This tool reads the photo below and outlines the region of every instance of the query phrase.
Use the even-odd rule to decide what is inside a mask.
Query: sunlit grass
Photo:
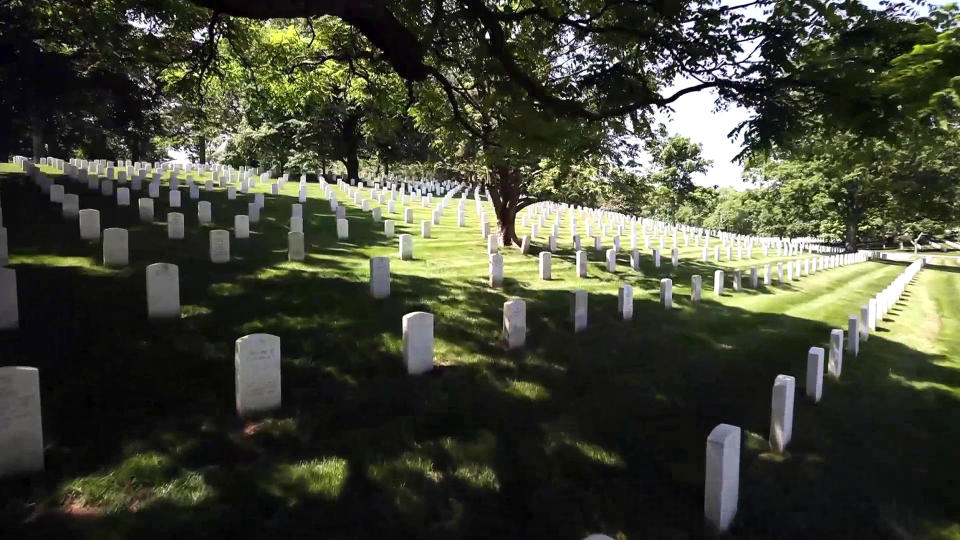
[[[337,498],[347,481],[348,473],[346,460],[339,458],[323,458],[300,462],[293,464],[286,464],[278,466],[266,487],[267,491],[292,503],[305,496],[315,496],[332,501]]]
[[[171,457],[156,453],[142,453],[129,457],[117,467],[103,474],[97,474],[72,480],[61,488],[60,495],[66,504],[88,507],[100,512],[113,512],[121,510],[139,511],[159,502],[168,502],[180,505],[193,505],[201,503],[214,495],[214,491],[197,471],[181,470]]]

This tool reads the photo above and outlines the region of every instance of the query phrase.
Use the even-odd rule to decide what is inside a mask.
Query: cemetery
[[[22,133],[0,145],[0,292],[0,538],[692,538],[954,538],[960,536],[960,470],[952,460],[960,434],[960,244],[956,243],[960,203],[956,110],[916,113],[929,133],[888,153],[937,152],[938,175],[918,164],[916,186],[897,176],[849,188],[851,172],[817,168],[831,151],[824,142],[814,157],[799,150],[806,133],[756,134],[777,150],[764,164],[743,166],[744,190],[709,187],[709,165],[689,138],[648,133],[646,166],[593,165],[590,154],[606,151],[620,124],[594,130],[600,105],[623,106],[615,94],[607,104],[545,95],[555,87],[526,83],[508,54],[545,55],[516,32],[529,17],[587,35],[606,34],[583,20],[615,25],[649,14],[645,8],[567,6],[566,14],[467,1],[464,18],[486,29],[487,53],[506,69],[493,76],[450,40],[412,64],[394,25],[427,39],[404,6],[387,2],[374,11],[338,12],[328,2],[289,11],[230,0],[210,12],[204,2],[172,2],[196,18],[144,11],[144,17],[171,17],[165,31],[150,31],[130,13],[97,6],[138,39],[177,40],[237,40],[209,47],[211,64],[176,75],[225,82],[246,69],[276,75],[293,51],[336,52],[300,64],[337,64],[363,80],[334,98],[369,92],[367,106],[380,112],[400,106],[371,89],[377,84],[412,99],[421,68],[437,81],[402,112],[413,124],[392,127],[397,157],[381,148],[338,160],[338,150],[285,150],[246,130],[257,115],[248,109],[236,131],[216,125],[217,144],[202,135],[201,150],[168,127],[154,134],[149,153],[60,134],[39,145],[28,124],[3,124]],[[915,37],[918,48],[959,15],[951,6],[912,18],[895,8],[832,7],[840,18],[816,30],[844,35],[870,23],[929,26]],[[245,80],[242,93],[196,107],[223,114],[238,102],[297,102],[305,88]],[[860,194],[855,221],[840,203],[823,204],[837,185]],[[708,3],[689,11],[748,32],[723,13],[742,8]],[[168,82],[161,90],[171,102],[188,103],[194,91]],[[0,13],[28,29],[19,17],[36,8],[13,3]],[[704,37],[696,27],[665,37],[681,45]],[[477,76],[470,91],[443,78],[453,73]],[[343,72],[307,72],[290,80],[333,80]],[[477,102],[488,76],[497,106]],[[338,40],[346,35],[368,48],[361,55]],[[475,154],[449,141],[483,141]],[[497,120],[484,125],[484,106],[498,108]],[[187,139],[206,130],[191,116]],[[906,138],[919,124],[890,126]],[[295,124],[286,110],[273,128]],[[505,138],[494,143],[483,137],[487,128]],[[906,52],[891,69],[914,60]],[[281,43],[281,56],[263,53]]]

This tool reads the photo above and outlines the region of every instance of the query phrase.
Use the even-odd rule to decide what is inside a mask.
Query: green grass
[[[132,266],[114,271],[101,267],[100,246],[80,241],[76,223],[69,222],[9,165],[0,166],[0,193],[20,290],[21,331],[0,334],[0,364],[40,367],[47,468],[41,475],[0,481],[0,529],[19,538],[313,538],[581,538],[592,532],[632,538],[702,536],[705,436],[720,421],[744,428],[740,509],[731,534],[744,538],[960,538],[960,474],[952,457],[960,438],[957,289],[960,269],[950,266],[925,268],[856,359],[846,358],[842,379],[825,381],[823,402],[815,406],[802,397],[806,352],[811,345],[826,346],[831,328],[846,328],[845,319],[904,270],[901,264],[868,263],[829,270],[793,282],[713,297],[712,270],[742,268],[786,258],[701,264],[699,247],[681,248],[681,267],[654,269],[648,253],[638,274],[622,254],[616,274],[605,271],[602,254],[590,251],[590,277],[577,280],[564,219],[551,282],[538,280],[536,255],[546,238],[538,238],[530,255],[506,250],[504,288],[486,287],[487,260],[472,200],[467,201],[468,227],[457,228],[455,200],[430,239],[419,238],[419,224],[431,211],[416,204],[412,226],[397,219],[397,233],[414,233],[415,261],[399,261],[395,240],[349,202],[350,241],[337,243],[332,213],[314,183],[304,211],[308,258],[303,264],[286,262],[286,232],[297,183],[271,197],[250,241],[230,241],[234,259],[228,266],[207,263],[207,231],[215,227],[197,225],[195,202],[183,197],[188,236],[180,242],[166,239],[166,190],[157,203],[158,224],[141,225],[134,205],[125,209],[72,183],[67,190],[81,193],[81,208],[100,208],[102,225],[129,228]],[[269,332],[282,337],[283,408],[265,419],[243,423],[234,412],[233,342],[251,332]],[[418,378],[406,375],[401,356],[401,316],[419,309],[436,314],[436,372]],[[179,264],[184,318],[163,324],[146,322],[144,267],[160,261]],[[767,447],[771,385],[779,372],[798,378],[794,439],[786,456],[773,455]],[[513,296],[527,300],[528,342],[523,351],[506,351],[501,335],[502,303]],[[368,259],[391,256],[392,296],[379,302],[368,297]],[[573,335],[566,290],[589,290],[589,328]],[[247,201],[210,193],[216,227],[230,228],[234,214],[245,213]],[[620,282],[635,285],[635,320],[618,321],[615,295]],[[667,312],[657,303],[660,277],[673,276],[675,309]],[[689,301],[690,275],[704,275],[703,303]]]

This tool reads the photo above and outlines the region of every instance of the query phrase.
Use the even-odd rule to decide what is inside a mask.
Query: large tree
[[[474,175],[490,185],[504,242],[516,242],[512,227],[517,210],[537,196],[531,189],[544,165],[579,159],[592,152],[614,149],[626,133],[646,137],[652,114],[689,93],[715,87],[721,99],[759,108],[765,118],[778,115],[784,87],[811,85],[789,69],[795,53],[811,41],[849,31],[878,18],[892,18],[901,13],[902,4],[892,2],[882,15],[854,2],[783,2],[763,0],[733,6],[705,0],[666,3],[624,2],[617,0],[554,0],[496,3],[479,0],[421,2],[380,0],[293,2],[255,2],[247,0],[194,0],[215,13],[258,18],[336,15],[362,33],[403,78],[417,83],[419,96],[432,111],[418,110],[419,125],[433,132],[442,146],[469,160],[477,158],[483,170]],[[784,126],[775,122],[752,122],[752,140],[765,139]],[[749,15],[764,10],[762,18]]]
[[[956,31],[957,13],[951,8],[906,22],[874,18],[858,32],[838,35],[814,41],[799,50],[793,69],[798,77],[832,84],[829,93],[802,88],[785,89],[778,101],[783,105],[783,119],[759,121],[784,121],[775,138],[747,140],[756,148],[762,148],[758,177],[786,186],[808,185],[826,204],[827,211],[838,220],[848,249],[857,249],[859,236],[866,224],[869,233],[920,219],[918,212],[927,212],[932,219],[953,219],[950,211],[956,203],[956,148],[960,126],[956,81],[960,79],[960,52],[960,33]]]
[[[652,158],[654,169],[650,174],[652,182],[666,188],[670,194],[668,206],[668,214],[670,221],[676,222],[677,211],[686,198],[695,188],[693,181],[694,175],[706,173],[711,164],[710,160],[705,159],[702,155],[702,149],[700,145],[681,135],[674,135],[664,140],[658,141],[652,146]]]
[[[0,3],[0,103],[4,110],[0,117],[0,152],[32,153],[36,157],[49,154],[79,153],[89,156],[117,155],[140,159],[157,155],[151,139],[160,130],[159,113],[162,97],[157,82],[160,74],[171,61],[196,55],[202,41],[192,39],[193,30],[207,21],[207,12],[192,5],[164,0],[148,3],[125,0],[84,4],[67,0],[32,1],[11,0]]]

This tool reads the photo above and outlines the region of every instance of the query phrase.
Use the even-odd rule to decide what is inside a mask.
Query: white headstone
[[[62,203],[65,192],[64,186],[59,184],[53,184],[50,187],[49,201],[53,203]]]
[[[290,232],[298,232],[303,233],[303,218],[294,216],[290,218]]]
[[[576,274],[578,278],[586,278],[588,274],[588,261],[587,252],[582,250],[576,251]]]
[[[581,290],[573,290],[570,297],[571,303],[571,317],[573,321],[574,333],[578,332],[586,328],[588,321],[588,295],[587,291]]]
[[[489,269],[488,275],[489,279],[488,283],[490,287],[499,287],[503,285],[504,268],[502,255],[498,253],[495,253],[488,256],[489,260],[488,271]]]
[[[769,444],[774,452],[782,453],[789,443],[792,436],[792,432],[795,386],[795,377],[780,374],[775,378],[772,394],[770,436]]]
[[[235,349],[236,407],[239,415],[244,416],[278,409],[281,405],[281,342],[279,337],[271,334],[250,334],[236,340]]]
[[[15,366],[0,367],[0,478],[42,471],[44,467],[44,458],[40,393],[38,369],[33,367]]]
[[[63,197],[62,206],[62,216],[67,219],[76,219],[79,215],[79,196],[76,194],[65,193]]]
[[[336,219],[336,228],[337,236],[339,240],[344,240],[348,239],[349,235],[349,224],[348,220],[344,219]]]
[[[828,366],[828,373],[835,378],[839,378],[841,374],[842,369],[844,334],[842,329],[832,329],[830,336],[830,344]]]
[[[404,359],[408,374],[417,375],[433,370],[434,326],[434,317],[431,313],[423,312],[413,312],[405,315],[402,320],[402,342]]]
[[[423,220],[421,223],[421,234],[422,238],[430,239],[431,230],[431,222],[427,220]]]
[[[245,215],[236,215],[234,219],[234,236],[238,239],[244,239],[249,238],[250,231],[249,224],[249,216]]]
[[[100,223],[100,214],[99,210],[93,209],[84,209],[79,211],[79,219],[80,237],[84,240],[99,240],[101,232]]]
[[[399,254],[401,260],[413,260],[413,237],[409,234],[399,234]]]
[[[172,208],[181,208],[181,198],[182,200],[181,193],[177,190],[170,190],[168,196],[169,194],[169,206]]]
[[[722,296],[724,293],[724,282],[725,280],[724,271],[720,270],[716,270],[714,274],[714,294],[717,296]]]
[[[488,234],[486,238],[487,244],[487,255],[493,254],[498,252],[499,243],[496,234]]]
[[[288,235],[288,261],[301,261],[305,260],[305,238],[303,232],[290,232]]]
[[[848,327],[846,345],[846,351],[850,353],[852,357],[858,356],[859,350],[860,324],[859,319],[855,314],[848,317]]]
[[[526,331],[526,303],[521,299],[515,298],[503,304],[503,330],[508,349],[514,349],[521,348],[525,345]]]
[[[174,212],[167,213],[167,221],[168,239],[184,239],[185,224],[184,226],[185,219],[182,213]]]
[[[672,309],[672,279],[668,278],[660,279],[660,300],[665,309]]]
[[[870,316],[869,305],[861,307],[861,315],[859,321],[859,341],[864,342],[868,341],[870,332],[869,325],[869,314]]]
[[[816,403],[820,401],[822,394],[822,389],[824,366],[824,349],[819,347],[811,347],[808,352],[806,375],[806,395]]]
[[[130,188],[125,187],[121,187],[116,190],[117,206],[130,206]]]
[[[618,293],[618,311],[623,320],[632,320],[633,312],[633,289],[631,285],[627,284],[623,284],[619,286]]]
[[[691,279],[691,301],[695,302],[699,302],[701,300],[702,292],[702,277],[699,275],[693,275]]]
[[[198,217],[198,221],[200,224],[204,224],[212,222],[212,207],[210,201],[200,201],[197,205]]]
[[[213,263],[228,263],[230,260],[230,232],[223,229],[218,229],[209,231],[209,245],[210,261]]]
[[[163,318],[177,318],[181,317],[179,281],[179,271],[176,265],[168,263],[154,263],[146,267],[147,297],[148,318],[152,319]]]
[[[550,252],[546,251],[541,251],[538,256],[539,260],[539,271],[540,279],[545,280],[552,280],[552,256]]]
[[[370,294],[373,298],[378,299],[386,298],[390,296],[390,262],[388,257],[372,257],[369,262],[370,278]]]
[[[705,506],[705,519],[718,532],[722,533],[728,530],[737,512],[739,492],[739,476],[741,431],[739,427],[720,423],[709,434],[706,447]]]
[[[0,268],[0,330],[14,330],[19,328],[19,317],[16,270],[8,268]]]
[[[103,262],[105,266],[112,267],[119,267],[129,265],[128,230],[121,228],[108,228],[103,231]]]
[[[138,203],[139,217],[141,222],[146,223],[152,223],[154,218],[154,201],[150,198],[139,198]]]

